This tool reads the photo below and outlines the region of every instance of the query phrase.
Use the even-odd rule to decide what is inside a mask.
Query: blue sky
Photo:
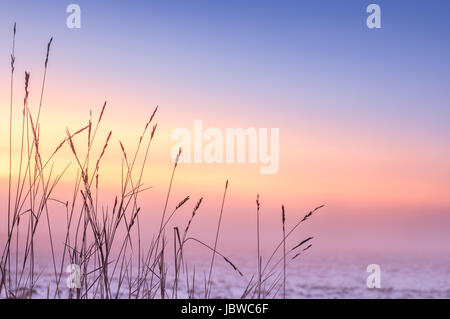
[[[307,117],[331,125],[337,121],[344,127],[355,125],[362,129],[384,121],[386,126],[381,129],[395,135],[396,128],[416,134],[432,134],[432,138],[447,140],[450,136],[446,120],[450,114],[448,106],[450,85],[449,38],[445,32],[450,29],[449,1],[377,1],[381,8],[382,30],[369,30],[364,23],[368,14],[365,9],[371,1],[92,1],[77,1],[82,9],[82,29],[69,31],[65,25],[67,1],[18,1],[2,2],[0,32],[2,39],[8,39],[11,24],[17,20],[22,37],[18,47],[34,53],[52,34],[55,38],[56,60],[73,74],[95,68],[95,72],[113,80],[119,74],[138,91],[145,90],[149,82],[165,91],[175,86],[179,95],[187,95],[197,92],[210,100],[225,100],[231,96],[242,101],[248,114],[271,112],[276,104],[277,111],[273,116],[279,123],[295,125],[299,117]],[[2,55],[9,55],[9,42],[1,41]],[[199,104],[199,112],[205,111],[208,106]],[[33,70],[34,65],[31,58],[27,68]],[[37,62],[42,58],[35,54]]]
[[[405,187],[399,197],[405,212],[421,193],[440,208],[449,206],[449,197],[440,196],[449,189],[450,166],[447,160],[450,148],[450,107],[450,37],[450,1],[373,1],[381,6],[381,30],[366,28],[366,8],[372,1],[109,1],[80,0],[66,1],[17,1],[1,1],[0,8],[0,62],[5,72],[0,77],[0,98],[7,104],[9,93],[9,60],[12,23],[18,23],[17,50],[17,71],[31,70],[33,88],[38,87],[46,43],[54,35],[48,82],[50,104],[66,108],[73,117],[108,99],[112,113],[126,109],[132,126],[157,103],[161,106],[162,124],[190,126],[194,119],[203,118],[211,126],[282,127],[281,138],[293,138],[298,144],[290,147],[315,146],[316,155],[306,159],[303,153],[287,158],[295,168],[294,177],[289,173],[284,181],[291,182],[306,175],[314,182],[316,175],[324,177],[324,185],[316,185],[317,196],[340,196],[349,202],[359,200],[352,193],[363,189],[361,202],[373,195],[381,204],[390,201],[399,180]],[[72,30],[66,27],[66,6],[75,2],[81,6],[82,29]],[[303,165],[309,158],[315,165]],[[348,193],[340,193],[346,184]],[[429,202],[424,199],[421,205],[428,206]],[[298,199],[295,193],[288,201]]]

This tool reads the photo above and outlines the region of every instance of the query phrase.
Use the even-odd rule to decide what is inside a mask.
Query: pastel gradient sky
[[[449,251],[450,229],[450,38],[449,1],[375,1],[382,9],[382,29],[372,31],[366,27],[366,8],[370,1],[84,1],[71,1],[81,6],[82,29],[75,30],[66,28],[66,8],[70,1],[2,1],[0,5],[0,93],[0,182],[0,198],[4,202],[7,179],[8,151],[9,57],[11,47],[11,27],[17,21],[15,103],[19,111],[23,95],[23,70],[31,71],[31,106],[38,102],[46,42],[53,36],[42,122],[42,140],[49,153],[64,136],[66,126],[73,130],[86,124],[90,109],[97,115],[105,99],[109,102],[100,141],[112,129],[113,140],[101,172],[106,190],[105,200],[117,191],[113,182],[118,180],[119,139],[132,148],[155,105],[160,107],[157,119],[159,126],[145,180],[146,184],[153,187],[145,196],[143,205],[161,208],[170,176],[171,131],[178,127],[192,128],[194,120],[201,119],[206,127],[273,127],[280,128],[280,169],[276,175],[259,175],[259,165],[182,164],[177,173],[172,206],[187,194],[192,196],[192,206],[199,196],[205,196],[205,206],[196,228],[206,239],[212,236],[211,224],[216,222],[225,179],[231,180],[224,219],[223,240],[228,249],[243,248],[242,241],[253,246],[256,193],[261,195],[264,233],[268,244],[280,236],[280,204],[287,206],[288,222],[292,223],[310,209],[321,204],[327,205],[305,229],[304,235],[316,235],[316,250]],[[67,151],[56,159],[61,166],[71,160]],[[70,187],[70,170],[61,186],[62,192]],[[161,213],[150,209],[146,216],[150,220]]]

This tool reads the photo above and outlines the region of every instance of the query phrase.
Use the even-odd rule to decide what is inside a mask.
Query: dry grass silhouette
[[[16,132],[13,128],[13,96],[14,90],[16,25],[14,25],[11,64],[8,201],[7,208],[7,237],[3,247],[0,263],[0,296],[8,298],[32,298],[37,282],[41,279],[36,267],[37,249],[36,228],[44,222],[49,238],[53,278],[51,284],[47,283],[47,298],[178,298],[180,287],[184,286],[186,298],[211,297],[215,259],[220,256],[236,273],[236,277],[244,276],[238,266],[217,249],[222,218],[227,213],[224,208],[229,182],[225,184],[214,243],[211,245],[189,234],[192,223],[200,210],[203,198],[199,198],[182,233],[177,225],[171,231],[168,227],[174,215],[191,199],[188,195],[172,209],[168,206],[172,188],[182,150],[180,149],[173,168],[158,229],[149,245],[143,245],[141,231],[139,197],[145,190],[143,179],[144,170],[147,166],[148,154],[158,126],[154,122],[158,107],[154,109],[139,138],[136,149],[132,150],[119,142],[122,155],[122,172],[121,191],[107,209],[98,207],[99,189],[99,171],[105,154],[111,146],[112,130],[108,134],[106,140],[99,143],[97,137],[107,105],[105,101],[97,119],[93,120],[91,112],[87,125],[74,132],[66,131],[66,135],[49,156],[41,154],[40,119],[52,40],[48,42],[44,66],[44,72],[37,114],[33,114],[28,104],[30,73],[25,72],[25,90],[22,111],[21,125]],[[258,194],[256,201],[257,269],[242,293],[242,298],[260,298],[279,297],[278,290],[283,289],[282,297],[286,297],[286,266],[310,246],[311,237],[304,240],[290,250],[286,252],[286,239],[322,205],[310,212],[287,232],[284,205],[282,209],[282,239],[264,264],[260,251],[260,199]],[[54,172],[54,157],[64,147],[71,151],[78,172],[73,181],[73,196],[66,201],[56,200],[52,195],[69,166],[58,172]],[[208,276],[204,275],[204,288],[196,288],[196,271],[185,257],[188,243],[196,243],[211,253],[211,258]],[[67,215],[63,247],[55,245],[48,202],[56,202]],[[81,269],[80,288],[68,289],[65,284],[65,267],[69,264],[78,264]],[[12,180],[12,134],[20,136],[17,180]],[[94,145],[100,146],[101,152],[96,158],[92,153]],[[85,152],[81,152],[81,135],[86,142]],[[143,156],[142,164],[138,164],[137,156]],[[173,279],[167,276],[169,270],[174,274]],[[173,246],[173,252],[168,248]]]

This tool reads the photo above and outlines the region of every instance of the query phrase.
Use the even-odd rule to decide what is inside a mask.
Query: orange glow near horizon
[[[202,119],[205,127],[215,127],[223,131],[227,128],[280,128],[280,170],[274,175],[260,175],[260,164],[180,164],[177,169],[171,202],[172,206],[186,195],[191,195],[191,203],[204,196],[208,212],[217,210],[225,181],[230,180],[227,217],[234,225],[243,219],[251,229],[256,194],[260,194],[268,211],[269,220],[278,223],[279,207],[283,204],[298,216],[319,205],[326,204],[326,216],[346,225],[347,230],[363,225],[379,214],[396,213],[407,217],[408,222],[419,223],[424,213],[446,218],[450,204],[450,168],[448,164],[450,153],[444,137],[435,134],[427,136],[411,127],[385,126],[385,130],[377,128],[380,124],[368,121],[365,125],[338,113],[322,116],[324,111],[313,111],[324,106],[321,97],[287,98],[282,102],[299,108],[299,115],[284,114],[267,102],[265,92],[256,90],[228,95],[227,91],[191,90],[166,78],[157,81],[158,77],[139,73],[135,80],[130,73],[113,76],[90,70],[96,66],[92,61],[79,70],[66,62],[62,52],[55,51],[48,74],[40,125],[40,148],[44,161],[65,137],[67,127],[72,133],[88,124],[90,110],[94,125],[103,103],[107,99],[107,107],[91,154],[94,162],[100,153],[108,133],[112,130],[112,136],[99,170],[102,206],[111,207],[114,196],[120,192],[122,157],[119,141],[123,143],[128,154],[133,154],[142,131],[155,106],[160,105],[154,121],[158,124],[143,177],[144,187],[151,187],[141,198],[142,207],[161,206],[167,189],[173,165],[170,156],[175,141],[171,140],[172,130],[182,127],[192,130],[194,120]],[[23,99],[23,74],[18,70],[31,69],[30,96],[30,109],[36,114],[41,82],[41,60],[27,52],[18,62],[14,85],[13,160],[13,179],[17,176]],[[0,100],[3,106],[0,110],[0,177],[2,206],[6,207],[5,203],[8,178],[9,146],[9,75],[4,72],[0,76]],[[77,164],[67,144],[54,158],[54,175],[71,165],[58,185],[59,199],[71,198],[74,179],[77,174]],[[73,139],[78,152],[83,155],[86,150],[87,131]],[[318,223],[333,243],[333,227],[324,216]],[[440,225],[437,217],[428,231]],[[243,232],[241,238],[252,238],[252,233]],[[344,99],[336,104],[343,107],[347,103]],[[2,208],[0,215],[3,219],[7,215]],[[402,227],[403,221],[395,220],[397,226]],[[209,229],[206,221],[203,229]],[[139,166],[143,156],[138,159]]]

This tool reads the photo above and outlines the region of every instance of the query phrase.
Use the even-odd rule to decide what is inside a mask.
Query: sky
[[[270,246],[281,234],[281,204],[286,206],[288,223],[292,225],[311,209],[322,204],[326,205],[298,236],[315,235],[317,251],[340,250],[418,252],[448,252],[450,235],[450,129],[448,125],[450,93],[450,40],[446,33],[450,28],[449,1],[375,1],[381,8],[381,29],[369,29],[366,25],[368,1],[73,1],[81,7],[81,29],[69,29],[66,25],[68,1],[20,1],[3,1],[0,5],[0,96],[0,151],[0,199],[5,203],[8,172],[9,63],[13,24],[17,21],[15,90],[14,100],[19,118],[23,96],[23,71],[31,71],[30,105],[35,109],[38,103],[47,41],[53,36],[41,124],[43,149],[50,153],[64,137],[66,127],[73,131],[87,124],[90,110],[97,116],[104,101],[108,102],[99,142],[112,130],[112,141],[100,172],[106,206],[120,186],[120,141],[132,150],[154,106],[159,105],[157,116],[158,127],[145,176],[145,183],[153,188],[145,193],[142,205],[149,208],[145,216],[149,222],[160,215],[172,168],[170,153],[175,142],[169,137],[175,128],[193,129],[194,120],[202,120],[204,128],[280,128],[280,169],[274,175],[261,175],[258,164],[183,164],[178,167],[171,204],[175,204],[186,195],[191,195],[191,207],[200,196],[205,197],[204,211],[195,227],[197,232],[212,240],[211,223],[216,223],[225,181],[230,181],[224,216],[223,239],[225,249],[253,249],[256,194],[260,194],[262,204],[264,244]],[[68,194],[75,171],[70,169],[60,185],[61,197]],[[72,158],[66,149],[55,160],[56,167],[64,167]],[[178,222],[185,222],[186,214]]]

